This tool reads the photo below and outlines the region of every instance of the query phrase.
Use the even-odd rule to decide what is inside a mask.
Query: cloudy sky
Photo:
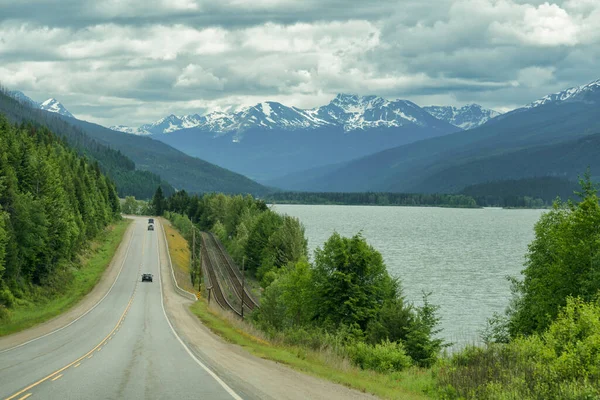
[[[474,102],[503,111],[523,105],[543,95],[600,78],[600,0],[558,0],[554,2],[527,0],[116,0],[0,0],[0,84],[22,91],[38,102],[54,96],[79,118],[107,125],[120,124],[136,126],[170,114],[204,113],[271,100],[306,108],[325,104],[338,93],[375,94],[389,99],[402,98],[421,104],[461,105]]]

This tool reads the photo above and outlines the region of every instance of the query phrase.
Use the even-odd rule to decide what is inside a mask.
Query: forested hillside
[[[263,194],[269,191],[266,187],[259,184],[244,176],[201,159],[189,156],[162,142],[149,138],[114,131],[99,125],[71,118],[63,117],[70,123],[80,128],[88,135],[109,147],[119,150],[135,162],[136,168],[158,174],[179,190],[183,189],[193,193],[217,192],[230,193],[249,193],[257,195]]]
[[[47,128],[30,125],[12,125],[4,115],[0,114],[0,319],[4,308],[12,306],[16,301],[40,290],[60,291],[68,281],[78,253],[86,243],[120,215],[120,207],[114,183],[101,172],[98,163],[91,163],[68,147]]]
[[[576,182],[562,178],[552,177],[540,177],[538,178],[533,178],[514,180],[506,180],[487,182],[466,187],[461,193],[467,196],[474,198],[479,206],[516,207],[538,207],[551,205],[558,197],[563,201],[567,201],[568,199],[577,200],[576,192],[579,187]]]
[[[265,202],[283,204],[321,204],[344,205],[370,205],[393,206],[436,206],[447,207],[470,208],[477,207],[477,204],[473,198],[467,195],[459,194],[423,194],[401,193],[369,192],[352,193],[342,192],[275,192],[264,197]]]
[[[575,179],[584,172],[587,165],[596,171],[598,139],[592,136],[600,131],[600,121],[597,117],[600,107],[600,101],[583,101],[560,103],[552,103],[526,110],[516,111],[500,116],[477,128],[393,148],[350,162],[330,166],[306,175],[296,174],[269,181],[271,185],[289,190],[362,192],[373,191],[431,193],[455,193],[467,186],[488,181],[527,178],[538,176],[558,176]]]
[[[7,116],[9,120],[18,123],[25,122],[47,127],[53,132],[65,139],[69,146],[75,149],[78,153],[98,162],[101,170],[114,180],[118,192],[121,197],[132,195],[138,198],[147,199],[151,198],[157,186],[161,185],[166,193],[174,193],[173,188],[159,176],[150,172],[137,170],[134,162],[120,152],[102,144],[85,134],[81,129],[70,124],[56,114],[32,108],[27,104],[19,102],[6,94],[0,86],[0,112]]]

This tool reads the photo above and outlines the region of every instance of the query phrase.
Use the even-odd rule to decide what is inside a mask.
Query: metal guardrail
[[[190,300],[197,301],[197,296],[183,289],[178,285],[174,272],[172,264],[171,257],[164,227],[162,223],[163,222],[159,222],[163,235],[165,246],[166,246],[169,263],[171,274],[172,279],[177,291],[183,296],[189,298]]]

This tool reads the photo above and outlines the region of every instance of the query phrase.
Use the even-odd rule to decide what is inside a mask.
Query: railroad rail
[[[201,237],[202,247],[201,245],[202,267],[209,282],[208,282],[212,289],[213,298],[221,308],[232,311],[239,316],[242,316],[241,312],[234,307],[227,299],[223,291],[216,275],[214,267],[207,251],[205,236],[202,233]]]
[[[242,296],[244,296],[243,303],[249,310],[252,310],[259,307],[259,303],[251,294],[246,287],[242,288],[242,275],[238,267],[233,262],[224,248],[221,242],[215,236],[213,233],[210,232],[206,235],[211,238],[213,244],[213,248],[217,250],[218,258],[217,262],[225,268],[232,284],[236,295],[241,302]]]

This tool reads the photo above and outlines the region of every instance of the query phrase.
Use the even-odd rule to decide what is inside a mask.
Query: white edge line
[[[230,387],[217,375],[197,358],[183,341],[177,333],[173,327],[168,317],[164,306],[161,268],[160,251],[160,244],[157,236],[157,249],[159,273],[159,282],[161,291],[160,295],[161,301],[161,306],[166,320],[171,330],[179,342],[184,348],[186,351],[196,362],[199,365],[221,385],[235,400],[244,400]],[[168,245],[165,237],[165,246],[167,246],[167,252],[168,250]],[[163,231],[164,234],[164,228]]]
[[[41,339],[51,335],[60,331],[70,326],[78,321],[96,308],[108,295],[112,290],[116,283],[123,269],[132,241],[133,243],[132,237],[130,237],[129,243],[120,268],[116,278],[106,294],[91,308],[83,314],[68,324],[48,333],[38,337],[25,342],[16,346],[6,349],[0,351],[0,354],[6,352],[16,349]],[[132,226],[132,230],[134,230],[133,225]],[[136,220],[131,220],[134,222]],[[130,235],[133,236],[133,233]],[[118,248],[116,253],[118,252]]]
[[[160,222],[160,226],[163,233],[164,241],[166,245],[168,258],[170,267],[171,275],[174,283],[177,289],[187,296],[192,296],[189,298],[193,297],[193,300],[196,301],[197,299],[195,295],[185,290],[180,287],[179,286],[176,279],[174,275],[174,271],[172,265],[170,253],[168,246],[168,242],[166,236],[164,226]]]

